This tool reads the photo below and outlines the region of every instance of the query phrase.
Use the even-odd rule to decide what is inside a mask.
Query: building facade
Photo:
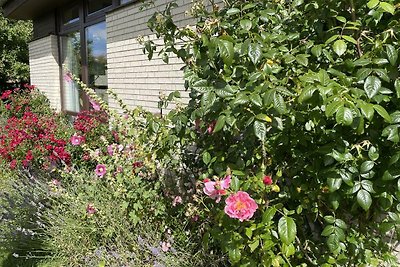
[[[67,70],[79,77],[109,103],[110,107],[117,108],[116,103],[107,97],[107,89],[111,88],[131,107],[140,106],[154,113],[159,113],[158,103],[160,94],[167,94],[177,90],[182,91],[182,102],[187,101],[187,94],[184,90],[183,82],[182,63],[175,57],[171,57],[167,65],[156,54],[154,59],[149,61],[137,39],[141,35],[157,41],[155,37],[147,27],[147,20],[157,11],[162,11],[170,0],[156,0],[145,6],[141,1],[129,0],[78,0],[74,1],[62,0],[0,0],[0,6],[3,6],[5,16],[14,19],[29,19],[33,21],[34,28],[33,41],[29,44],[30,60],[31,83],[36,86],[47,95],[54,108],[73,114],[89,107],[88,99],[84,96],[75,83],[68,79]],[[178,8],[174,9],[174,15],[179,27],[183,27],[191,23],[191,18],[185,15],[185,11],[190,8],[191,2],[187,0],[177,0]]]

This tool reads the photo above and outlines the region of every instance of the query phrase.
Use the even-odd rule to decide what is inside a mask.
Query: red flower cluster
[[[13,109],[5,124],[0,127],[0,157],[10,162],[10,168],[14,169],[18,165],[22,165],[26,167],[34,163],[45,168],[63,161],[67,164],[71,162],[71,157],[68,151],[66,151],[67,141],[59,137],[57,133],[60,132],[59,125],[55,115],[42,115],[36,114],[30,111],[30,100],[29,92],[23,99],[24,103],[20,103],[21,98],[14,99],[13,93],[19,93],[20,88],[13,91],[3,93],[2,97],[7,97],[8,104],[12,106],[20,106],[27,105],[21,110]],[[32,87],[27,88],[32,90]]]
[[[89,110],[91,111],[83,111],[78,114],[74,122],[74,129],[83,133],[87,133],[90,132],[95,129],[101,124],[108,124],[108,114],[103,111]]]

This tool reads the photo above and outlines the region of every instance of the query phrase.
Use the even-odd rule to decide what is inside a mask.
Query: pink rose
[[[106,166],[103,164],[98,164],[96,167],[95,172],[97,176],[102,177],[106,174]]]
[[[216,202],[219,203],[222,195],[226,195],[226,189],[228,189],[230,185],[231,181],[231,177],[232,176],[228,175],[222,181],[218,180],[214,181],[207,179],[204,182],[204,188],[203,190],[206,195],[213,199],[216,199]]]
[[[238,192],[229,196],[225,201],[226,205],[224,209],[225,213],[230,217],[239,219],[242,223],[244,220],[248,220],[253,217],[254,214],[258,207],[258,206],[255,201],[251,198],[247,192],[239,191]]]

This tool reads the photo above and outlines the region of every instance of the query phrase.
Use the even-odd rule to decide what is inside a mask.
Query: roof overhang
[[[25,20],[32,19],[39,17],[47,13],[52,11],[56,8],[66,3],[70,2],[70,0],[0,0],[0,8],[2,5],[5,17],[15,19],[21,19]]]

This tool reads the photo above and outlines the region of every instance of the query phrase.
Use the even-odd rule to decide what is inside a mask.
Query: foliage
[[[391,248],[384,238],[389,232],[391,239],[400,239],[400,180],[399,113],[400,85],[398,56],[400,31],[398,4],[394,0],[306,1],[300,0],[278,1],[226,1],[222,8],[212,2],[209,9],[200,2],[194,3],[191,13],[198,19],[195,27],[180,28],[174,23],[171,11],[177,4],[169,4],[165,11],[156,13],[149,21],[150,28],[165,41],[159,53],[166,62],[172,52],[185,63],[186,86],[190,91],[190,103],[186,109],[171,112],[166,120],[167,129],[161,126],[163,120],[152,122],[151,131],[159,133],[158,159],[163,159],[164,167],[173,169],[180,164],[189,172],[187,181],[200,170],[199,179],[215,176],[211,187],[223,196],[245,190],[257,202],[258,208],[252,219],[240,222],[225,215],[221,204],[201,196],[197,206],[202,219],[208,220],[211,228],[204,236],[204,246],[216,244],[229,256],[231,264],[240,266],[380,266],[385,263],[394,264]],[[144,49],[151,59],[157,48],[153,42],[149,40],[144,42]],[[232,176],[229,190],[222,189],[219,177]],[[273,184],[264,184],[265,176],[272,176]],[[237,202],[236,211],[243,211],[243,202]],[[210,195],[206,179],[205,194]]]
[[[32,31],[32,23],[24,21],[16,21],[5,18],[4,17],[0,8],[0,85],[9,82],[25,82],[29,81],[29,68],[28,63],[29,59],[28,54],[28,43],[31,39]]]

